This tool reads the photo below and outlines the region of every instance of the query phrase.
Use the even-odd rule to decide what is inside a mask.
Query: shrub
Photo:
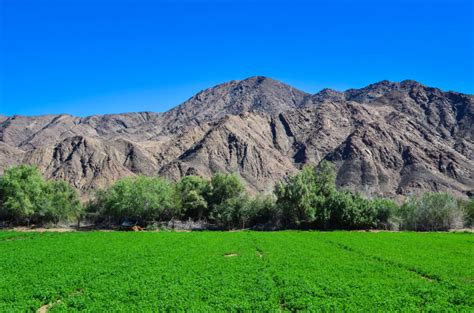
[[[235,223],[237,211],[242,210],[245,203],[248,200],[245,194],[245,186],[236,174],[228,174],[216,173],[211,179],[209,192],[207,194],[208,203],[210,208],[209,216],[211,220],[223,226],[231,226]]]
[[[2,210],[1,214],[5,219],[10,220],[18,224],[25,223],[29,224],[34,214],[40,210],[40,205],[42,201],[44,186],[44,180],[37,168],[33,166],[25,165],[21,165],[6,170],[0,180],[0,188],[2,191]]]
[[[252,197],[245,193],[243,193],[238,196],[230,198],[216,206],[212,214],[212,218],[222,226],[228,228],[246,228],[254,226],[258,224],[267,224],[278,225],[279,221],[279,212],[275,206],[275,199],[273,195],[259,195]]]
[[[420,231],[445,231],[451,229],[459,228],[463,227],[465,214],[463,210],[458,204],[454,197],[446,193],[427,193],[419,197],[412,197],[402,205],[399,211],[399,214],[401,218],[401,229]]]
[[[229,174],[217,173],[213,175],[210,184],[210,190],[208,194],[208,201],[211,207],[217,206],[230,199],[239,197],[245,191],[245,187],[239,176],[235,174]]]
[[[311,222],[316,219],[316,210],[321,207],[323,200],[317,193],[316,176],[314,169],[306,165],[300,173],[290,178],[286,184],[279,183],[274,190],[277,198],[277,206],[281,207],[282,215],[282,223],[286,226],[292,227]]]
[[[76,190],[64,181],[48,181],[44,187],[44,201],[41,205],[40,211],[36,213],[40,222],[45,223],[51,222],[55,224],[62,220],[64,221],[73,217],[77,221],[77,225],[80,226],[80,222],[83,216],[83,207],[80,202]]]
[[[140,176],[126,178],[119,180],[107,190],[98,192],[94,201],[90,204],[90,208],[99,213],[99,220],[120,223],[126,220],[133,221],[143,225],[150,221],[169,219],[175,215],[174,209],[173,192],[174,192],[172,184],[166,180],[156,177],[150,177]]]
[[[326,204],[329,216],[329,218],[325,226],[326,228],[335,229],[368,229],[375,228],[379,225],[377,203],[368,199],[364,198],[359,194],[355,194],[348,191],[339,191],[331,194],[327,199]]]
[[[459,205],[463,210],[465,213],[465,226],[468,227],[474,227],[474,198],[472,198],[468,200],[461,200],[459,201]]]
[[[314,223],[324,228],[329,218],[329,213],[326,206],[326,201],[335,191],[335,172],[329,162],[323,161],[318,168],[305,166],[301,172],[289,179],[288,183],[276,185],[275,192],[277,199],[277,205],[281,208],[283,224],[291,227]]]
[[[377,228],[384,229],[392,229],[396,228],[394,218],[394,216],[398,209],[398,206],[393,200],[385,198],[376,198],[372,200],[372,204],[375,210],[376,214]]]
[[[214,206],[211,217],[214,221],[222,227],[229,228],[245,228],[248,224],[252,217],[252,210],[249,204],[250,199],[246,194],[242,194],[235,197],[231,197],[220,203]]]
[[[306,166],[300,173],[289,179],[288,183],[278,185],[275,190],[277,198],[276,204],[281,210],[282,221],[285,226],[295,227],[313,227],[323,229],[362,229],[380,227],[389,228],[389,220],[396,205],[393,201],[385,199],[377,199],[371,200],[363,198],[361,195],[352,193],[348,191],[337,191],[335,184],[335,171],[330,163],[324,161],[316,168]]]
[[[257,194],[255,197],[251,198],[248,204],[249,208],[251,212],[251,217],[249,222],[249,226],[269,224],[275,227],[280,226],[281,212],[276,206],[276,198],[273,194],[265,195],[261,194]]]
[[[191,218],[195,220],[201,220],[208,216],[208,210],[209,206],[207,201],[207,197],[210,189],[210,182],[198,176],[186,176],[177,182],[175,187],[176,191],[177,203],[180,209],[182,216]]]
[[[33,166],[25,165],[22,165],[6,170],[4,174],[0,179],[0,187],[1,195],[0,218],[11,221],[15,224],[25,224],[36,223],[43,224],[69,220],[72,217],[80,218],[83,211],[76,190],[64,181],[45,181],[37,168]]]

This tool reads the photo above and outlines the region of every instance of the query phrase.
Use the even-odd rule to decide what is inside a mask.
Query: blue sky
[[[94,114],[140,111],[164,111],[184,101],[202,89],[230,80],[262,75],[281,80],[308,92],[316,92],[325,87],[339,89],[356,88],[384,79],[393,80],[414,79],[431,86],[474,94],[473,1],[442,0],[316,1],[276,1],[186,0],[182,1],[120,0],[0,0],[0,114],[9,115],[17,114],[30,115],[53,113],[66,113],[82,116]]]

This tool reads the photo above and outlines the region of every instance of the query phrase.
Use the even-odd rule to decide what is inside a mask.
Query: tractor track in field
[[[387,259],[377,256],[365,253],[361,251],[347,245],[337,242],[329,240],[324,240],[328,243],[337,247],[341,249],[358,255],[364,258],[376,261],[383,264],[387,265],[413,273],[417,275],[422,279],[426,280],[430,282],[436,282],[441,283],[443,282],[441,278],[423,272],[418,269],[411,267],[405,265],[395,261]]]
[[[13,236],[2,238],[0,238],[0,243],[10,242],[15,241],[32,240],[36,239],[36,237],[30,236],[24,236],[18,235],[20,236]]]
[[[265,256],[265,252],[263,250],[260,246],[256,237],[251,234],[251,241],[255,247],[255,251],[258,258],[264,265],[264,270],[269,276],[271,280],[276,287],[278,291],[278,297],[277,302],[278,308],[278,312],[284,312],[286,307],[286,303],[284,295],[282,292],[282,288],[284,287],[284,283],[280,277],[279,277],[277,272],[270,266],[270,260]]]
[[[0,243],[3,242],[18,241],[31,239],[29,238],[17,237],[14,237],[10,238],[0,239]]]

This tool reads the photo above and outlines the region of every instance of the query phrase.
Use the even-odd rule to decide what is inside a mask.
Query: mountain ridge
[[[425,86],[409,79],[399,82],[381,81],[359,89],[349,89],[343,92],[326,88],[314,94],[309,94],[281,82],[261,76],[254,76],[247,79],[231,81],[203,90],[179,105],[163,113],[137,112],[80,117],[64,114],[31,117],[18,115],[7,117],[0,116],[0,172],[9,166],[20,163],[37,164],[47,178],[65,179],[84,193],[109,185],[119,178],[138,174],[163,175],[173,179],[190,174],[209,176],[216,171],[239,172],[251,190],[270,190],[274,184],[297,172],[304,164],[317,164],[323,159],[333,162],[337,169],[337,182],[340,187],[357,190],[370,195],[398,196],[430,190],[446,190],[462,197],[474,193],[474,96]]]

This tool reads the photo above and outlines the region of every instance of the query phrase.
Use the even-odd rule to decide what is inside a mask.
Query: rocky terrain
[[[351,89],[344,92],[325,89],[316,94],[309,94],[277,81],[263,77],[253,77],[239,81],[233,81],[202,91],[182,104],[165,113],[153,113],[149,112],[91,116],[83,118],[68,115],[26,116],[0,116],[0,172],[13,164],[28,163],[37,165],[48,178],[64,179],[86,194],[97,188],[109,185],[121,177],[135,175],[161,175],[174,179],[191,174],[209,176],[215,171],[238,172],[247,183],[250,190],[269,191],[278,182],[295,173],[305,164],[316,164],[325,158],[337,167],[337,183],[340,187],[360,191],[369,195],[397,196],[417,193],[428,190],[447,191],[463,197],[474,194],[474,96],[424,86],[414,81],[391,82],[382,81],[360,89]]]

